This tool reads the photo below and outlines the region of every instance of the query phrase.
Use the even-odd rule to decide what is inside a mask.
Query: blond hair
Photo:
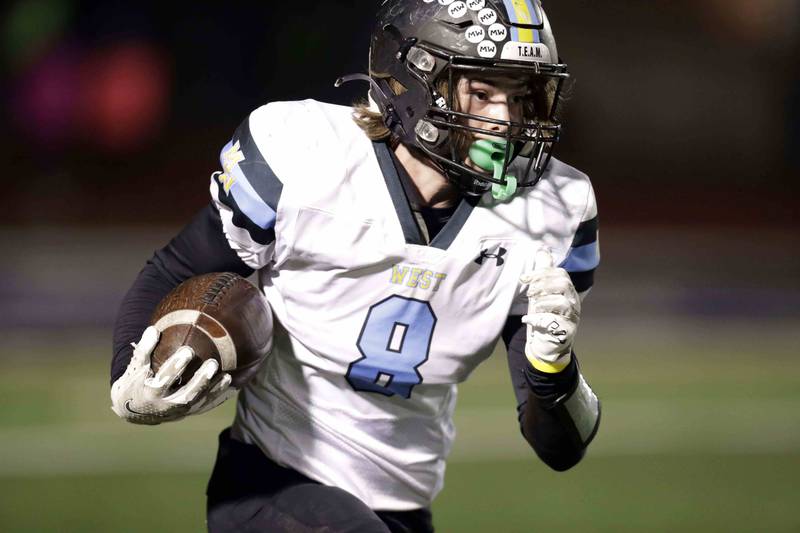
[[[357,100],[353,105],[353,112],[352,117],[354,121],[370,140],[375,141],[385,140],[391,137],[391,132],[385,125],[382,114],[371,107],[369,101],[365,99]]]
[[[375,141],[379,141],[388,139],[393,135],[386,126],[382,115],[375,104],[368,99],[360,99],[353,104],[353,119],[358,126],[362,129],[370,140]],[[396,96],[404,93],[408,90],[398,81],[394,78],[388,76],[387,83],[390,89]]]

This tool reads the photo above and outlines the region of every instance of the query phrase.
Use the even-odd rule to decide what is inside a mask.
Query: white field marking
[[[212,340],[220,356],[221,366],[221,371],[227,371],[236,367],[236,350],[232,339],[228,332],[221,323],[209,315],[196,310],[187,310],[176,310],[165,315],[156,322],[155,327],[161,332],[174,325],[193,325],[205,333],[207,337]],[[196,324],[202,314],[218,325],[225,333],[224,337],[220,338],[215,337]]]
[[[587,458],[662,455],[684,456],[698,454],[725,456],[797,453],[800,449],[800,398],[748,400],[750,399],[610,400],[604,402],[600,431],[588,451]],[[124,423],[111,415],[104,422],[0,428],[0,466],[0,477],[16,476],[29,477],[89,474],[188,472],[210,472],[216,450],[216,436],[230,421],[226,412],[151,428]],[[519,434],[514,407],[496,407],[457,409],[456,420],[458,434],[450,462],[482,462],[534,458],[533,452]]]

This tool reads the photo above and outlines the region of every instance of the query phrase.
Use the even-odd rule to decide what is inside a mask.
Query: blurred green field
[[[445,488],[433,506],[438,532],[608,531],[800,532],[800,364],[795,324],[774,327],[757,342],[736,326],[661,331],[634,339],[614,338],[589,331],[582,339],[584,371],[603,401],[603,424],[584,462],[567,473],[553,473],[540,463],[519,435],[507,372],[503,357],[492,357],[461,389],[457,414],[458,437],[448,468]],[[46,357],[45,341],[2,344],[0,382],[0,531],[119,532],[187,532],[204,530],[204,489],[216,445],[216,435],[230,420],[232,405],[181,423],[152,428],[123,424],[109,410],[106,347],[72,342],[55,357]]]

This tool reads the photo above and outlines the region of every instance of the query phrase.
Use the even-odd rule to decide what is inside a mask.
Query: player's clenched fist
[[[527,294],[529,301],[527,314],[522,317],[522,321],[527,324],[527,338],[525,352],[528,359],[535,368],[543,372],[556,373],[564,369],[570,362],[573,343],[580,317],[580,298],[567,272],[562,268],[555,267],[549,250],[542,248],[536,254],[533,271],[523,275],[520,281],[528,285]]]
[[[111,389],[112,409],[118,416],[132,423],[153,425],[170,421],[178,420],[188,415],[207,411],[225,400],[229,394],[231,376],[225,373],[213,380],[220,367],[215,359],[206,360],[187,383],[176,391],[171,392],[170,388],[182,374],[193,357],[192,348],[185,346],[180,348],[160,366],[157,373],[153,373],[150,363],[151,355],[159,339],[159,331],[151,325],[145,330],[141,339],[135,346],[132,358],[124,374],[113,384]]]

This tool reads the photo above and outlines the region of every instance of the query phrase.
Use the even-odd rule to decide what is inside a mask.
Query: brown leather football
[[[231,386],[241,388],[256,372],[271,350],[273,324],[271,311],[260,291],[246,280],[237,274],[228,272],[206,274],[189,278],[174,289],[160,302],[150,321],[160,331],[160,339],[151,356],[151,367],[154,373],[181,346],[191,346],[195,355],[173,388],[186,383],[206,359],[213,358],[219,362],[221,370],[231,375]]]

